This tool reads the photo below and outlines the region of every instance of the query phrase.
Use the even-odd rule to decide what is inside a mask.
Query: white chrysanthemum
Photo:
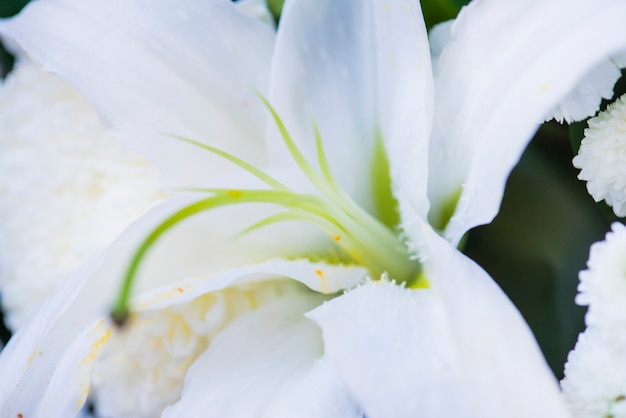
[[[569,355],[565,370],[565,378],[562,382],[563,392],[574,416],[578,418],[626,418],[626,345],[616,342],[615,334],[626,333],[626,329],[608,329],[602,330],[591,328],[580,335],[575,349]]]
[[[155,166],[109,137],[94,112],[79,92],[58,77],[41,72],[32,64],[24,60],[17,65],[0,89],[0,275],[0,287],[7,323],[13,329],[18,328],[50,290],[81,262],[107,245],[132,221],[162,197],[158,185],[158,175]]]
[[[243,314],[280,297],[293,297],[303,292],[303,287],[290,281],[281,280],[241,286],[203,295],[188,302],[162,309],[141,312],[133,315],[127,327],[119,334],[112,336],[104,347],[94,367],[92,382],[95,394],[94,400],[99,416],[105,418],[131,417],[142,418],[160,417],[165,408],[179,400],[188,368],[210,344],[212,339],[231,322]]]
[[[619,223],[613,223],[611,232],[606,235],[606,239],[591,246],[587,269],[580,273],[579,294],[576,299],[577,304],[590,306],[585,320],[588,327],[620,327],[626,331],[626,226]],[[623,338],[626,344],[626,332]]]
[[[607,109],[588,121],[588,127],[585,131],[585,136],[581,144],[578,155],[572,160],[575,167],[581,169],[578,179],[587,181],[587,188],[592,197],[597,201],[605,200],[608,205],[612,206],[615,214],[621,217],[626,216],[626,94],[610,105]]]
[[[580,418],[603,417],[626,418],[626,226],[614,222],[611,232],[606,235],[606,240],[592,245],[587,270],[580,272],[579,294],[575,302],[581,305],[590,305],[585,319],[588,329],[581,334],[574,350],[570,353],[565,369],[565,378],[562,383],[562,388],[575,416]]]

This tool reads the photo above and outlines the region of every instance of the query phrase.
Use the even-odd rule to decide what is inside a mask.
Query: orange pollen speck
[[[179,287],[176,289],[179,293],[183,293],[184,292],[183,288]]]
[[[333,235],[332,238],[334,241],[339,242],[341,240],[341,236],[337,235]]]
[[[323,277],[324,275],[323,271],[318,269],[318,270],[315,271],[315,272],[319,277]]]

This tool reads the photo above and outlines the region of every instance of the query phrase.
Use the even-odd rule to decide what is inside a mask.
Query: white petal
[[[43,0],[31,3],[17,18],[0,23],[0,32],[16,41],[35,62],[67,79],[84,93],[116,135],[157,163],[165,172],[166,178],[172,183],[187,185],[207,173],[218,173],[233,167],[220,159],[172,138],[175,134],[210,143],[254,162],[262,161],[264,114],[254,91],[266,91],[274,35],[271,27],[241,14],[229,0],[166,0],[157,2],[138,0],[87,0],[78,2],[67,0]]]
[[[602,99],[609,99],[613,97],[613,87],[621,75],[620,68],[611,60],[602,62],[589,72],[576,88],[568,96],[561,100],[555,108],[554,107],[545,120],[549,120],[553,118],[559,122],[565,121],[569,123],[582,120],[595,114],[600,107]]]
[[[307,157],[314,163],[316,157],[313,124],[318,125],[331,166],[340,184],[367,209],[374,210],[376,197],[372,195],[372,162],[375,141],[380,134],[387,149],[392,168],[392,178],[403,192],[400,197],[408,199],[425,215],[427,208],[425,189],[427,145],[432,107],[432,81],[426,32],[418,2],[398,0],[383,2],[369,0],[348,2],[303,0],[287,2],[283,10],[272,69],[270,100]],[[269,138],[270,156],[276,163],[288,164],[290,160],[272,125]]]
[[[293,278],[323,292],[333,293],[347,286],[353,286],[364,278],[366,270],[359,267],[351,268],[304,261],[286,261],[277,260],[238,270],[237,267],[279,256],[294,257],[303,254],[316,254],[328,246],[316,240],[316,233],[307,230],[307,225],[279,225],[259,230],[236,240],[231,239],[241,226],[259,219],[265,211],[262,207],[251,205],[243,208],[231,208],[206,216],[199,215],[176,227],[154,247],[138,277],[136,293],[150,291],[136,303],[140,309],[154,309],[184,302],[200,294],[221,289],[245,281],[262,280],[279,277]],[[100,319],[110,307],[130,257],[140,241],[165,215],[185,203],[187,198],[169,200],[151,211],[125,233],[109,249],[102,260],[94,260],[76,273],[59,292],[50,298],[36,315],[16,335],[0,356],[0,403],[6,409],[25,408],[24,399],[29,398],[29,409],[43,408],[43,400],[59,388],[49,384],[53,370],[67,382],[72,381],[74,386],[64,385],[67,393],[82,393],[80,370],[75,367],[81,360],[70,354],[62,369],[59,362],[71,342],[78,338],[76,350],[85,350],[93,341],[86,337],[90,324]],[[195,275],[196,279],[184,280]]]
[[[180,401],[165,410],[163,417],[190,417],[194,416],[217,417],[251,417],[260,416],[278,392],[282,383],[300,369],[309,367],[321,353],[321,341],[319,328],[301,314],[321,302],[318,298],[309,296],[300,298],[287,298],[245,314],[220,333],[205,352],[189,369]]]
[[[471,227],[491,221],[498,209],[507,177],[538,125],[553,107],[576,87],[589,71],[626,48],[626,3],[620,0],[580,1],[574,3],[566,0],[502,2],[495,0],[477,0],[463,9],[452,28],[452,38],[441,55],[436,86],[435,122],[430,165],[429,193],[433,207],[431,217],[436,223],[462,190],[461,196],[453,216],[446,229],[445,236],[454,244]]]
[[[45,405],[44,400],[47,396],[50,375],[54,372],[55,364],[61,361],[65,349],[71,344],[72,348],[76,348],[72,342],[75,330],[58,320],[65,314],[70,302],[83,290],[84,280],[98,265],[99,260],[96,258],[86,263],[71,276],[61,290],[52,294],[30,320],[14,335],[0,355],[0,370],[3,377],[0,381],[0,416],[42,416],[41,412]],[[85,378],[85,368],[81,367],[81,361],[76,358],[71,370],[75,378],[76,384],[64,394],[64,399],[71,399],[72,406],[57,404],[61,411],[46,410],[47,416],[55,417],[72,416],[68,411],[68,407],[76,414],[82,406],[84,388],[79,387]],[[90,334],[88,326],[79,344],[78,351],[90,346],[100,338],[97,332]],[[69,335],[67,339],[56,339],[62,335]],[[89,361],[86,367],[92,366]],[[47,338],[51,333],[53,338]],[[62,368],[58,373],[63,373]]]
[[[263,416],[269,418],[290,418],[296,416],[303,418],[335,417],[340,418],[363,418],[363,413],[352,399],[334,367],[330,365],[326,359],[322,357],[314,362],[310,368],[286,380]]]
[[[385,417],[546,417],[567,416],[556,382],[544,360],[530,331],[519,313],[486,273],[436,235],[431,232],[428,257],[424,264],[425,272],[431,284],[431,289],[411,290],[384,282],[364,285],[321,306],[308,315],[322,326],[325,356],[338,370],[348,389],[370,418]]]
[[[442,22],[432,27],[429,33],[429,45],[431,53],[432,66],[435,77],[438,71],[438,64],[440,56],[444,48],[451,39],[451,30],[454,20],[447,20],[449,21]]]

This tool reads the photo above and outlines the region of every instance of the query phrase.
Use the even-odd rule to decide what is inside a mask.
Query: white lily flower
[[[135,223],[102,256],[82,266],[13,339],[0,356],[0,411],[7,415],[71,417],[82,407],[93,383],[98,410],[112,416],[126,414],[127,401],[116,396],[125,392],[135,401],[134,415],[191,416],[366,416],[370,417],[457,416],[568,416],[554,380],[524,320],[486,273],[454,248],[469,228],[492,220],[498,209],[507,176],[540,122],[594,68],[626,49],[626,3],[616,0],[569,2],[564,0],[520,1],[476,0],[461,12],[439,57],[434,78],[427,36],[417,1],[365,1],[295,0],[286,3],[278,30],[243,15],[227,0],[82,0],[38,0],[15,19],[0,23],[1,33],[15,40],[37,63],[74,83],[86,96],[121,140],[152,158],[172,184],[209,188],[214,192],[194,205],[193,193],[168,200]],[[164,218],[183,208],[147,242],[155,241],[137,273],[137,296],[132,305],[137,325],[155,320],[173,333],[159,334],[159,328],[141,324],[138,338],[116,331],[104,315],[135,249]],[[144,347],[155,340],[165,349],[131,353],[131,370],[151,371],[150,382],[179,365],[185,378],[164,405],[146,396],[149,384],[133,381],[116,360],[122,347]],[[220,204],[229,204],[186,220],[157,241],[158,234],[189,214]],[[108,377],[92,366],[100,351],[114,369]],[[171,135],[204,142],[209,152]],[[233,240],[233,236],[259,221],[262,225]],[[187,371],[178,358],[182,355],[194,361]],[[275,111],[266,131],[267,108]],[[265,170],[259,173],[238,158]],[[337,292],[363,285],[339,297]],[[265,106],[256,93],[269,98]]]

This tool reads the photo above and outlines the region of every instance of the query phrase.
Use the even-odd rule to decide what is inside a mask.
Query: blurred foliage
[[[468,4],[470,0],[422,0],[421,3],[423,13],[427,28],[429,29],[438,23],[455,18],[460,10],[464,5]]]
[[[30,0],[0,0],[0,17],[9,17],[14,15],[18,13]]]
[[[282,10],[284,2],[284,0],[267,0],[267,2],[269,9],[276,20],[277,21],[279,20]]]
[[[517,306],[532,329],[551,367],[558,378],[562,378],[563,368],[568,353],[574,346],[578,333],[584,329],[583,319],[585,308],[575,305],[574,300],[578,283],[578,272],[585,268],[590,244],[603,238],[609,227],[609,222],[586,192],[584,182],[576,180],[577,170],[570,164],[573,156],[569,142],[568,127],[551,121],[541,128],[510,176],[500,213],[490,225],[477,228],[470,232],[465,252],[489,272]]]

